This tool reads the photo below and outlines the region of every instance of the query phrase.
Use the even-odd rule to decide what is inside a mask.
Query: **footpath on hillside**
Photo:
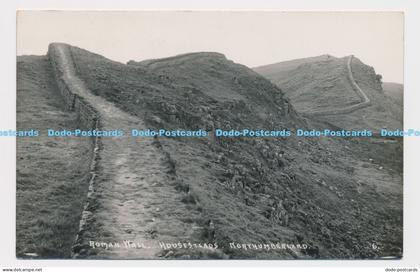
[[[95,201],[85,213],[88,214],[86,228],[79,233],[79,243],[75,249],[75,257],[125,259],[160,258],[162,250],[158,242],[176,242],[191,238],[200,228],[194,223],[185,219],[191,217],[191,213],[181,201],[182,194],[173,187],[174,178],[168,173],[167,159],[151,138],[136,138],[127,135],[119,138],[105,137],[100,139],[101,147],[100,151],[93,196]],[[135,128],[142,129],[146,128],[142,120],[119,109],[106,100],[91,93],[76,73],[69,46],[62,44],[55,44],[55,48],[63,79],[67,84],[71,84],[73,90],[96,110],[100,117],[101,129],[107,130]],[[113,244],[122,246],[112,247]]]

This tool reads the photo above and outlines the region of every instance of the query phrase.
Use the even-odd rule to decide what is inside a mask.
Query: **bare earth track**
[[[401,258],[402,252],[402,142],[386,139],[332,139],[328,138],[242,139],[233,141],[227,137],[192,139],[167,137],[149,138],[121,137],[96,137],[92,139],[83,137],[63,137],[55,144],[54,139],[42,138],[40,143],[22,139],[18,147],[17,198],[22,200],[19,205],[17,255],[27,258],[36,255],[41,258],[68,257],[94,259],[153,259],[157,258],[194,259],[222,258],[245,259],[336,258],[340,259]],[[19,63],[19,109],[30,109],[18,119],[21,128],[40,122],[39,130],[49,127],[50,113],[65,106],[68,111],[53,118],[53,127],[60,129],[77,128],[107,130],[120,129],[129,134],[130,129],[225,128],[257,127],[272,129],[276,127],[305,128],[326,126],[322,122],[311,124],[296,114],[293,104],[288,104],[281,90],[245,66],[233,63],[219,54],[201,53],[161,60],[156,64],[134,66],[117,63],[82,49],[63,44],[50,44],[48,56]],[[315,65],[303,65],[286,86],[289,92],[304,79],[300,89],[305,97],[301,103],[316,102],[307,112],[326,110],[356,110],[351,114],[337,114],[342,122],[332,123],[341,127],[366,126],[373,120],[390,120],[386,109],[393,105],[383,97],[375,71],[358,60],[342,58]],[[270,251],[243,250],[231,246],[232,242],[259,245],[270,243],[308,245],[306,250],[295,248]],[[190,243],[207,246],[177,248],[173,245]],[[68,147],[73,150],[60,149],[60,142],[73,141]],[[41,157],[32,157],[31,150],[42,150]],[[308,85],[313,71],[321,76]],[[40,191],[48,197],[31,201]],[[60,119],[66,115],[71,117],[69,126]],[[333,122],[334,115],[325,114],[322,118]],[[47,107],[50,102],[47,96],[57,98],[51,107]],[[209,249],[208,244],[217,245],[218,249]],[[365,107],[370,97],[372,106]],[[32,114],[39,119],[30,120]],[[37,228],[25,229],[33,225]]]
[[[141,138],[141,140],[127,135],[118,138],[106,137],[100,139],[101,145],[100,157],[97,176],[94,186],[93,201],[85,212],[87,224],[85,229],[80,230],[78,242],[74,248],[74,258],[83,255],[95,258],[106,258],[119,259],[158,258],[161,250],[157,241],[172,242],[190,238],[198,228],[194,223],[186,223],[183,219],[185,214],[191,216],[192,211],[187,211],[181,201],[181,195],[175,189],[173,185],[174,177],[168,174],[169,168],[166,162],[166,157],[159,150],[152,138]],[[54,44],[58,56],[63,80],[80,96],[88,103],[94,106],[100,117],[101,129],[108,130],[123,128],[130,128],[145,129],[145,125],[140,119],[122,111],[109,102],[100,97],[93,95],[86,87],[76,74],[69,47],[63,44]],[[144,248],[120,247],[94,249],[88,244],[92,242],[123,243],[128,240],[132,246],[141,244]],[[178,202],[179,206],[169,205]]]

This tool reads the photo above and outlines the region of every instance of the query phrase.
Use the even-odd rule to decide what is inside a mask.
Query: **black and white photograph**
[[[403,257],[403,135],[419,131],[404,131],[404,12],[178,11],[39,11],[17,10],[16,109],[16,211],[16,259],[206,260],[210,259],[281,260],[370,260],[399,259]]]

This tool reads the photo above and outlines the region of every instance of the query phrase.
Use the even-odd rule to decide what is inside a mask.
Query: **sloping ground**
[[[204,95],[200,90],[190,85],[182,86],[184,81],[176,81],[182,88],[168,87],[168,83],[161,81],[160,76],[137,67],[122,65],[91,54],[85,51],[72,47],[71,52],[80,77],[85,79],[88,89],[110,100],[116,100],[116,105],[127,109],[138,116],[145,116],[148,123],[152,128],[204,128],[218,122],[234,122],[233,118],[238,118],[238,114],[232,111],[244,111],[244,116],[250,120],[259,116],[248,115],[249,109],[243,108],[243,102],[235,100],[237,96],[230,101],[226,97],[222,98],[215,94]],[[173,183],[168,183],[178,190],[179,200],[174,196],[168,195],[161,198],[161,202],[168,206],[158,210],[167,213],[164,225],[157,225],[151,230],[156,241],[165,240],[165,236],[160,237],[160,233],[169,232],[170,238],[193,243],[201,243],[205,242],[218,243],[227,250],[227,241],[242,242],[262,242],[270,239],[274,242],[288,242],[296,240],[292,232],[280,225],[273,225],[264,216],[259,209],[249,209],[246,205],[231,198],[231,193],[222,191],[223,187],[219,185],[208,191],[199,188],[204,184],[198,179],[205,179],[201,172],[203,166],[189,165],[203,151],[192,148],[191,153],[183,153],[190,158],[185,162],[190,169],[186,169],[189,178],[197,179],[198,183],[191,185],[180,174],[181,168],[174,165],[176,175]],[[181,235],[176,232],[177,226],[171,223],[171,217],[182,212],[172,209],[179,209],[186,204],[189,211],[185,221],[198,226],[190,229],[198,229],[199,237]],[[260,84],[260,90],[268,89],[271,93],[281,93],[272,85],[250,70],[250,74],[257,79],[254,84]],[[195,250],[184,252],[175,253],[170,257],[189,256],[188,258],[212,257]],[[293,251],[283,250],[279,252],[270,253],[260,252],[259,256],[280,256],[284,258],[292,258]],[[271,235],[255,234],[257,230],[261,228],[261,222],[250,221],[257,216],[262,219],[264,230]],[[168,182],[160,182],[155,185],[155,192],[147,194],[154,198]],[[170,144],[163,138],[159,140],[164,151],[172,157],[176,155],[167,151]],[[238,84],[237,88],[245,95],[265,96],[264,92],[254,94],[245,89]],[[126,129],[131,127],[142,128],[141,124],[126,124],[119,120],[118,124]],[[212,104],[216,114],[220,116],[216,121],[209,115]],[[217,241],[212,229],[215,224],[219,228]],[[222,218],[208,216],[209,211],[218,213]],[[209,101],[208,106],[204,103],[191,102],[200,99]],[[154,182],[147,178],[143,181],[152,187]],[[230,206],[231,211],[226,214],[222,207]],[[200,146],[207,143],[200,140],[193,140]],[[89,76],[98,77],[105,80],[90,80]],[[293,120],[293,111],[290,107],[288,116]],[[260,114],[266,117],[268,109],[263,109]],[[151,203],[151,209],[157,209],[156,203]],[[221,169],[224,175],[230,176],[225,169]],[[244,230],[240,233],[234,232],[237,228]],[[235,84],[234,78],[230,77],[231,84]],[[176,141],[172,144],[178,145],[183,143]],[[132,229],[137,229],[142,226],[135,225]],[[224,231],[229,239],[221,235]],[[243,256],[243,252],[238,252],[238,256]],[[255,252],[250,252],[250,256],[255,256]],[[273,110],[278,108],[272,103]],[[154,256],[137,256],[149,258]],[[231,72],[240,75],[236,70]],[[240,213],[240,217],[236,217],[236,213]],[[93,67],[94,71],[86,70]],[[116,191],[110,187],[110,192]],[[251,79],[244,77],[244,81]],[[244,224],[253,226],[248,228]],[[256,103],[255,107],[262,106]],[[203,118],[195,115],[201,114]],[[282,114],[279,109],[277,114]],[[112,209],[107,213],[113,213]],[[142,217],[142,221],[148,220]],[[211,181],[208,185],[215,182]],[[199,216],[195,217],[196,212]]]
[[[307,62],[303,59],[299,60],[297,65],[292,66],[287,61],[283,69],[281,63],[275,65],[272,69],[268,70],[270,66],[265,69],[254,68],[264,76],[266,76],[265,71],[269,71],[267,78],[280,87],[295,106],[297,111],[307,113],[335,109],[335,105],[341,106],[346,105],[351,105],[360,102],[359,98],[353,90],[348,78],[348,73],[346,65],[347,58],[338,59],[333,57],[327,58],[315,57],[317,58],[310,58]]]
[[[29,56],[24,56],[17,59],[17,130],[24,130],[36,129],[43,132],[40,137],[17,137],[16,178],[16,257],[21,258],[39,257],[44,258],[69,258],[76,234],[78,230],[80,217],[86,197],[89,166],[85,162],[89,159],[91,152],[91,141],[87,138],[66,138],[46,137],[45,132],[48,128],[59,129],[74,129],[80,126],[76,113],[67,112],[63,106],[63,101],[58,92],[47,57]]]
[[[385,94],[389,97],[397,104],[402,106],[403,104],[404,89],[404,85],[403,84],[387,82],[383,82],[382,85],[383,90]]]
[[[382,142],[367,144],[357,140],[353,141],[329,139],[287,138],[171,138],[159,137],[156,144],[168,159],[169,169],[174,182],[170,185],[177,189],[181,199],[174,194],[164,195],[158,205],[165,205],[166,215],[151,233],[155,233],[149,239],[158,239],[163,228],[173,238],[177,235],[176,228],[170,223],[174,214],[182,214],[185,208],[196,216],[186,220],[202,231],[188,237],[190,241],[216,243],[227,258],[373,258],[402,255],[402,195],[401,162],[379,159],[393,153],[402,158],[401,144],[384,147]],[[221,54],[209,53],[189,54],[161,60],[154,60],[126,65],[112,61],[78,48],[70,47],[77,75],[95,96],[91,96],[91,101],[128,115],[137,117],[139,128],[170,129],[206,129],[211,132],[215,128],[280,129],[309,126],[295,112],[283,95],[282,91],[250,69],[227,60]],[[127,211],[116,206],[98,205],[101,216],[96,216],[90,235],[107,240],[120,231],[118,224],[104,232],[100,230],[110,215]],[[229,247],[231,243],[288,243],[309,245],[307,250],[239,250]],[[109,173],[109,179],[100,181],[98,202],[111,201],[119,197],[117,178]],[[223,255],[202,255],[193,250],[179,251],[166,252],[166,257],[198,258],[215,258]],[[131,229],[139,229],[153,210],[147,210]],[[156,191],[147,191],[151,196],[170,189],[157,182]],[[119,116],[115,125],[131,126],[136,124],[124,122]],[[141,149],[135,149],[131,154],[133,160],[142,154]],[[144,177],[143,188],[150,188],[150,178]],[[139,163],[136,167],[140,172],[149,167]],[[97,250],[98,256],[117,257]],[[132,208],[143,205],[144,198]],[[172,207],[180,207],[180,212],[172,211]],[[137,147],[128,143],[130,150]],[[133,177],[132,182],[139,181],[138,177]],[[357,103],[357,95],[352,91]],[[108,200],[100,200],[104,195]]]
[[[332,57],[314,61],[314,58],[309,58],[307,63],[299,59],[300,66],[291,66],[286,62],[283,69],[281,63],[275,64],[261,68],[255,68],[255,70],[265,76],[285,91],[286,95],[291,101],[299,112],[306,114],[310,117],[312,112],[329,111],[341,108],[346,108],[361,102],[348,75],[345,62],[349,58],[335,58]],[[348,129],[366,129],[377,130],[386,127],[390,129],[402,129],[402,106],[396,103],[384,94],[379,80],[373,68],[363,64],[358,58],[353,58],[351,62],[351,69],[354,80],[370,101],[370,106],[363,107],[354,111],[342,114],[324,115],[317,116],[316,119],[326,121],[338,127]]]
[[[351,87],[356,94],[360,100],[357,104],[353,104],[344,106],[341,106],[337,108],[323,110],[312,112],[307,113],[307,115],[312,116],[338,115],[346,114],[350,114],[358,110],[371,106],[371,100],[361,88],[355,80],[353,74],[352,68],[352,64],[353,56],[349,56],[347,59],[346,70],[347,68],[347,76],[350,83]]]
[[[79,234],[78,242],[74,248],[75,257],[126,259],[158,258],[164,256],[158,242],[173,243],[187,239],[193,239],[201,230],[195,226],[194,220],[198,212],[189,210],[182,200],[184,196],[175,189],[175,181],[171,174],[171,168],[167,156],[159,148],[159,143],[152,138],[138,140],[126,135],[118,138],[110,137],[102,137],[100,141],[101,147],[99,154],[100,159],[98,163],[93,195],[85,212],[87,213],[86,224]],[[107,130],[137,128],[146,129],[142,120],[127,113],[100,97],[94,96],[76,74],[70,47],[64,44],[52,44],[49,50],[49,58],[65,83],[71,91],[81,97],[96,110],[99,116],[101,129]],[[107,243],[106,247],[100,243]],[[91,245],[97,243],[98,247]],[[120,245],[113,247],[109,245]]]

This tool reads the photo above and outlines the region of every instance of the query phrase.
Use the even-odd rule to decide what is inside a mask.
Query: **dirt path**
[[[353,89],[360,98],[360,102],[357,104],[345,107],[339,109],[335,109],[324,111],[318,111],[309,113],[306,115],[315,116],[313,115],[319,116],[326,115],[347,114],[366,107],[370,105],[371,103],[370,99],[369,98],[366,94],[355,81],[354,78],[351,66],[351,64],[353,57],[351,54],[348,58],[347,63],[347,68],[349,80],[353,88]]]
[[[182,194],[174,189],[173,178],[167,172],[166,158],[154,144],[152,138],[136,138],[126,135],[118,138],[108,137],[101,138],[101,149],[94,195],[95,203],[89,212],[88,229],[79,235],[85,245],[79,253],[88,257],[99,258],[125,259],[130,258],[158,258],[160,250],[159,241],[167,242],[180,241],[191,238],[198,227],[186,219],[191,213],[181,201]],[[84,82],[77,77],[68,45],[58,44],[56,49],[61,63],[64,81],[73,86],[74,91],[96,109],[101,119],[102,130],[124,129],[128,132],[132,128],[145,129],[145,125],[140,119],[118,109],[111,103],[100,97],[93,95],[85,86]],[[95,249],[90,246],[92,242],[98,242],[113,243],[120,246],[110,248],[104,244]],[[128,240],[134,242],[137,248],[132,244],[128,248],[123,243]]]

